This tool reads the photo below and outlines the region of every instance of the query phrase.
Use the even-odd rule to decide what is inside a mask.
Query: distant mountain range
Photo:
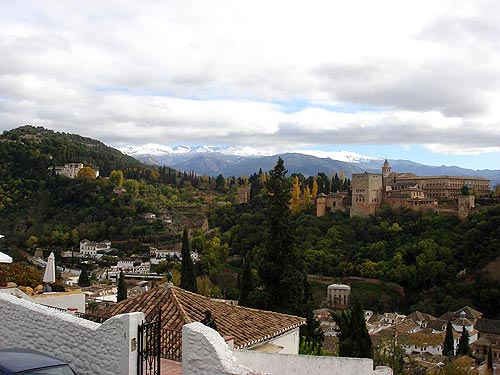
[[[226,176],[250,175],[262,169],[265,173],[275,166],[278,156],[282,156],[289,173],[301,173],[308,176],[323,172],[328,175],[343,172],[349,177],[354,173],[372,172],[379,173],[384,159],[369,157],[346,151],[332,152],[312,151],[308,150],[281,154],[273,153],[266,153],[247,147],[227,146],[223,147],[215,146],[168,146],[152,144],[141,146],[132,146],[121,148],[120,151],[150,165],[166,165],[178,170],[187,171],[193,171],[199,174],[215,176],[219,174]],[[475,170],[451,166],[430,166],[407,160],[389,160],[393,171],[413,173],[417,175],[437,175],[460,176],[483,177],[491,180],[493,186],[500,182],[500,170]]]

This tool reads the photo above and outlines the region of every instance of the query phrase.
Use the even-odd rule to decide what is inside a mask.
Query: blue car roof
[[[7,375],[14,374],[17,372],[33,369],[48,367],[52,366],[65,365],[66,363],[56,358],[34,350],[21,348],[23,349],[0,349],[0,370],[4,372]]]

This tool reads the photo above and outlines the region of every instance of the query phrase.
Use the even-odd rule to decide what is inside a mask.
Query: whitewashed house
[[[80,241],[80,253],[81,257],[91,258],[96,259],[99,251],[103,251],[107,250],[111,248],[111,243],[108,239],[101,242],[88,241],[90,240],[86,239]]]

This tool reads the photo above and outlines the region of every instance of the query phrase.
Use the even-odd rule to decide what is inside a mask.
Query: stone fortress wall
[[[461,176],[418,176],[408,173],[400,173],[392,172],[389,162],[385,160],[380,174],[374,173],[366,173],[353,174],[351,181],[351,194],[350,201],[345,193],[321,194],[316,197],[317,217],[324,216],[328,210],[333,211],[350,211],[350,216],[367,216],[376,214],[384,203],[394,209],[405,208],[423,212],[434,212],[445,215],[453,215],[465,219],[475,207],[474,195],[462,195],[462,188],[466,187],[478,197],[490,194],[490,179]],[[444,200],[448,204],[441,204]]]

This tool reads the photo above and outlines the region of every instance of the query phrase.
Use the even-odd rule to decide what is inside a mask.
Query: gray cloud
[[[339,101],[375,106],[390,107],[396,109],[423,111],[437,111],[450,116],[463,116],[479,114],[488,110],[488,105],[484,98],[484,94],[500,88],[500,81],[495,80],[500,77],[500,71],[498,67],[484,67],[483,71],[476,66],[464,65],[460,62],[450,60],[446,62],[436,61],[418,65],[397,64],[393,62],[371,62],[348,69],[343,65],[338,66],[334,64],[323,66],[317,69],[318,79],[322,80],[322,87]]]
[[[290,3],[247,2],[236,5],[229,0],[211,4],[201,1],[188,0],[142,4],[132,1],[103,3],[96,1],[77,3],[24,1],[6,4],[0,17],[0,130],[30,123],[101,139],[111,144],[189,142],[292,147],[303,145],[360,144],[451,144],[455,150],[470,147],[487,150],[499,144],[498,119],[500,115],[499,10],[494,1],[479,1],[472,16],[455,10],[468,5],[466,1],[450,2],[449,9],[435,11],[431,1],[422,1],[418,24],[410,25],[414,19],[402,11],[384,19],[359,16],[356,5],[315,0],[307,9]],[[301,102],[297,109],[272,103]],[[384,17],[383,3],[376,6],[379,17]],[[330,108],[341,108],[353,113],[342,113]]]

